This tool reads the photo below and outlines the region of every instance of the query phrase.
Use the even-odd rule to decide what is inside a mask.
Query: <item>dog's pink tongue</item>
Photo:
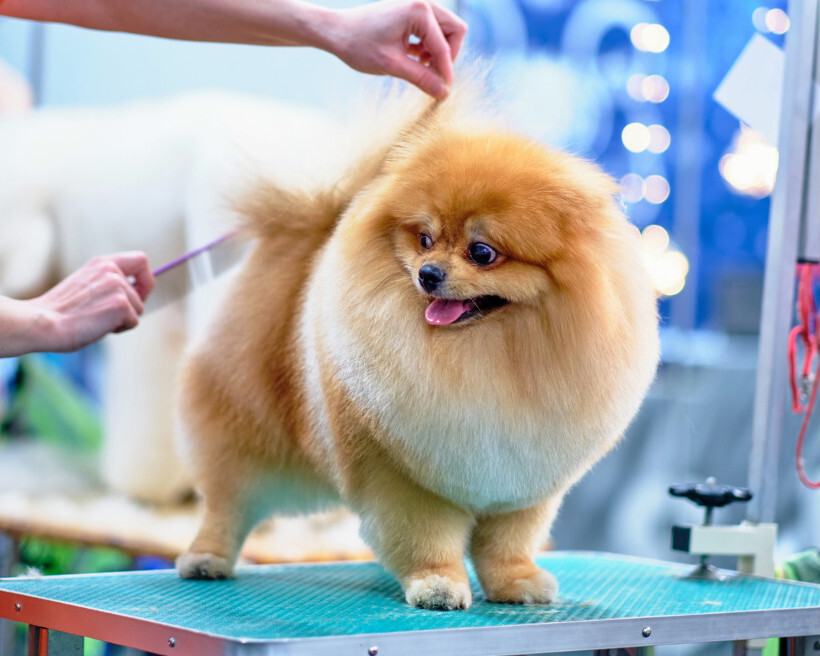
[[[467,302],[462,300],[434,299],[427,307],[425,313],[425,318],[429,325],[445,325],[454,323],[466,310]]]

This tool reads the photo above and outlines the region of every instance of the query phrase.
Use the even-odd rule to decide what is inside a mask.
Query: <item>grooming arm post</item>
[[[800,240],[805,238],[811,224],[807,211],[807,198],[818,193],[816,184],[809,184],[807,173],[820,155],[820,140],[809,141],[813,110],[813,88],[817,74],[818,2],[811,0],[790,0],[791,28],[786,39],[783,93],[781,103],[779,144],[780,162],[771,204],[765,273],[749,471],[749,485],[756,497],[748,507],[747,518],[750,522],[772,522],[775,516],[778,468],[785,400],[788,389],[786,357],[794,297],[794,280]]]

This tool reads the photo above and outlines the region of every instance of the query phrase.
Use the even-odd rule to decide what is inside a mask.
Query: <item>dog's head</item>
[[[623,223],[612,197],[615,184],[592,164],[506,133],[456,134],[428,138],[389,165],[390,191],[385,212],[391,217],[395,253],[425,305],[424,318],[431,326],[465,326],[503,316],[518,307],[539,308],[558,289],[587,284],[588,273],[595,268],[595,250],[612,222]]]

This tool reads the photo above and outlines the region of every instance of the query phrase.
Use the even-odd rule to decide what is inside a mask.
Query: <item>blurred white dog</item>
[[[261,174],[285,181],[315,180],[319,171],[338,169],[329,147],[343,133],[327,115],[301,107],[232,94],[205,91],[176,98],[104,108],[57,108],[0,114],[0,294],[26,298],[42,292],[95,255],[134,249],[144,250],[155,268],[231,229],[230,198]],[[139,499],[155,502],[170,502],[188,490],[188,477],[173,448],[172,396],[177,367],[185,345],[216,292],[209,285],[192,296],[145,316],[136,330],[106,338],[107,365],[102,476],[112,489]],[[159,279],[154,295],[161,295],[163,282]]]

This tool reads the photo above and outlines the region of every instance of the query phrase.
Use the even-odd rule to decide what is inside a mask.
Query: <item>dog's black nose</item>
[[[446,277],[446,274],[443,270],[436,266],[431,264],[425,264],[419,269],[418,280],[423,289],[429,293],[431,293],[443,282]]]

